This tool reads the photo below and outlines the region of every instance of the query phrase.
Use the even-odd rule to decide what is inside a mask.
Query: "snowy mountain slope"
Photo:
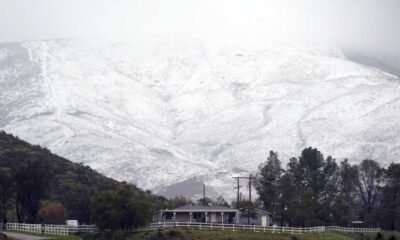
[[[256,49],[224,48],[212,48],[201,46],[160,46],[154,50],[131,44],[99,44],[67,40],[50,40],[0,45],[0,127],[31,142],[44,145],[53,151],[76,162],[83,162],[113,178],[135,182],[141,187],[164,193],[172,186],[176,193],[180,182],[197,182],[201,180],[218,191],[230,194],[233,184],[232,174],[246,174],[255,170],[271,148],[281,153],[283,159],[297,155],[302,148],[309,146],[317,147],[327,154],[356,161],[370,157],[385,163],[400,160],[400,83],[397,77],[349,60],[338,50],[271,44]]]

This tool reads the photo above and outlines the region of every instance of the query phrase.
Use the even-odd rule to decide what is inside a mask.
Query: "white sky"
[[[0,42],[58,38],[89,38],[124,41],[132,40],[153,41],[173,41],[177,40],[219,43],[258,43],[267,39],[284,40],[301,40],[309,42],[323,42],[356,46],[398,55],[400,54],[400,0],[0,0]]]

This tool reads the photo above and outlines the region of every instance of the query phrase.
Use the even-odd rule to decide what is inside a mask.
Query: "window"
[[[166,212],[165,215],[165,219],[169,220],[172,219],[173,219],[173,213],[171,212]]]

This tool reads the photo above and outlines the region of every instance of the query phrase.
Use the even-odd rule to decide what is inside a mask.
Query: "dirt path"
[[[17,240],[36,240],[47,239],[46,237],[36,236],[31,235],[27,234],[18,233],[10,232],[0,232],[4,234],[5,234],[9,237],[13,238]]]

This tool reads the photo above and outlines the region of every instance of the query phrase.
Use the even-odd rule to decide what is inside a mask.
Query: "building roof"
[[[236,212],[239,210],[223,206],[206,206],[194,204],[188,204],[183,206],[182,206],[172,210],[167,209],[162,211],[175,212]]]
[[[250,207],[249,209],[253,209],[255,211],[270,215],[272,215],[272,213],[261,209],[259,208]],[[245,210],[248,208],[246,207],[239,209],[241,211]]]

